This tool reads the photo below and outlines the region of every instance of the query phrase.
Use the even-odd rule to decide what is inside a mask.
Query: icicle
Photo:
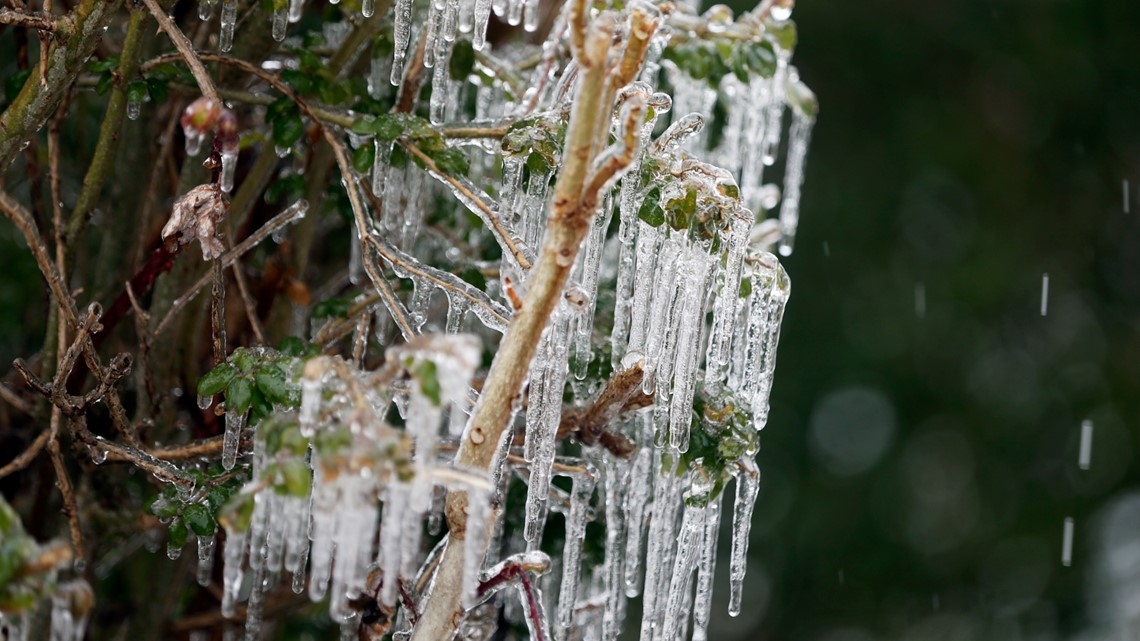
[[[670,425],[670,446],[680,452],[687,452],[695,382],[695,376],[700,354],[700,342],[705,321],[705,304],[708,285],[707,276],[713,258],[708,253],[708,247],[703,245],[690,246],[687,269],[684,306],[680,311],[676,353],[673,368],[674,379],[671,386]]]
[[[219,50],[224,53],[228,52],[232,49],[234,32],[237,19],[237,0],[222,0],[222,7],[220,23]]]
[[[296,23],[301,19],[304,5],[304,0],[289,0],[288,11],[288,23]]]
[[[728,611],[731,616],[739,616],[741,609],[743,582],[746,570],[747,553],[753,508],[758,494],[760,474],[753,459],[746,457],[740,461],[744,468],[736,476],[736,493],[732,526],[732,546],[730,564],[730,597]]]
[[[51,619],[51,641],[82,641],[85,636],[88,619],[94,600],[94,594],[89,584],[84,579],[77,579],[60,585],[52,598]],[[0,626],[0,632],[5,631]]]
[[[713,582],[717,555],[717,547],[721,510],[719,496],[710,502],[706,511],[706,520],[704,524],[703,541],[699,563],[696,590],[693,606],[693,628],[692,641],[706,641],[712,601]]]
[[[183,130],[185,138],[185,151],[188,156],[196,156],[200,151],[205,134],[191,127],[184,126]]]
[[[264,599],[267,588],[266,584],[266,569],[264,565],[257,565],[254,570],[250,596],[247,604],[245,622],[246,641],[260,641]],[[251,549],[251,563],[255,555]]]
[[[440,35],[445,42],[450,43],[455,40],[460,10],[460,0],[446,0],[445,9],[442,19]],[[464,0],[465,3],[470,0]],[[446,48],[450,49],[450,45]]]
[[[225,413],[225,428],[221,461],[224,469],[229,470],[233,468],[236,462],[241,436],[245,426],[245,413],[230,409]]]
[[[540,4],[539,0],[525,0],[524,15],[524,30],[528,32],[533,32],[537,30],[541,16],[539,10]]]
[[[373,16],[375,9],[375,0],[363,0],[361,6],[361,12],[363,16],[367,18]]]
[[[216,545],[216,533],[206,536],[198,536],[197,541],[198,563],[196,575],[196,579],[199,585],[205,587],[210,584],[214,561],[214,553]]]
[[[284,40],[286,35],[286,29],[288,22],[288,10],[285,6],[275,10],[272,17],[272,36],[275,41],[280,42]]]
[[[394,141],[384,140],[377,138],[374,140],[375,150],[375,157],[372,172],[372,192],[376,195],[384,195],[385,183],[389,171],[389,167]],[[393,207],[390,209],[394,210],[397,208]]]
[[[473,15],[474,23],[472,33],[472,45],[475,50],[482,50],[486,42],[486,32],[492,5],[492,0],[474,0],[474,11]]]
[[[791,52],[777,45],[776,50],[777,66],[770,83],[770,95],[766,106],[765,121],[765,127],[762,152],[763,164],[770,166],[774,164],[780,141],[782,130],[782,122],[785,103],[785,84],[788,76],[789,62]]]
[[[136,100],[127,101],[126,113],[129,120],[135,120],[139,117],[141,110],[141,102]]]
[[[637,353],[646,354],[646,338],[650,313],[650,304],[656,288],[654,284],[671,270],[661,268],[658,262],[660,258],[663,263],[665,258],[676,259],[674,254],[665,254],[660,249],[661,232],[660,228],[653,227],[639,220],[636,253],[636,273],[633,291],[633,299],[627,353]],[[645,378],[648,386],[649,377]]]
[[[644,577],[643,610],[641,629],[641,641],[649,641],[660,628],[661,622],[665,614],[668,573],[666,569],[672,567],[672,557],[676,541],[675,526],[677,507],[680,503],[680,490],[682,479],[678,478],[674,464],[662,465],[654,485],[654,497],[648,538],[647,559]]]
[[[445,329],[446,334],[454,334],[460,331],[463,321],[471,304],[464,298],[460,296],[450,296]]]
[[[648,416],[644,414],[635,419],[641,426],[638,442],[644,445],[638,449],[630,471],[629,487],[623,506],[624,520],[628,530],[626,537],[625,556],[625,592],[628,597],[635,597],[640,593],[641,545],[647,514],[647,506],[652,489],[654,476],[653,469],[657,456],[653,449],[647,446]]]
[[[293,574],[292,588],[294,592],[299,594],[303,591],[306,566],[310,543],[309,539],[310,503],[310,498],[291,498],[287,500],[282,527],[285,550],[283,565],[285,570]]]
[[[321,381],[317,378],[310,378],[307,373],[301,381],[301,403],[298,416],[299,427],[303,436],[310,439],[314,432],[314,425],[320,409],[321,393]]]
[[[435,64],[436,49],[436,42],[440,35],[443,18],[444,6],[441,2],[437,4],[436,0],[432,0],[429,7],[425,29],[427,30],[426,41],[424,51],[423,63],[425,68],[433,68]]]
[[[429,102],[430,119],[433,124],[441,124],[445,119],[449,95],[450,73],[448,62],[451,50],[451,41],[446,36],[446,30],[442,33],[445,37],[437,39],[435,50],[436,63],[433,69],[431,81],[431,90]],[[453,0],[449,0],[449,6]]]
[[[604,582],[604,591],[606,595],[606,604],[602,619],[601,634],[603,641],[615,641],[620,633],[625,611],[624,572],[625,532],[626,526],[623,499],[627,489],[629,463],[615,457],[605,457],[605,512],[606,528]]]
[[[355,285],[359,285],[365,278],[364,271],[362,249],[358,234],[354,227],[350,232],[349,281]]]
[[[545,517],[550,481],[550,469],[555,457],[556,445],[556,433],[561,413],[562,398],[566,373],[566,358],[569,329],[569,314],[564,305],[560,305],[556,310],[544,335],[545,351],[538,354],[532,363],[530,378],[532,387],[539,377],[543,377],[540,397],[531,392],[527,415],[527,441],[534,441],[529,447],[531,467],[525,515],[524,535],[529,544],[536,545],[540,539],[541,527]]]
[[[474,17],[475,7],[473,2],[469,1],[460,2],[459,9],[458,20],[457,25],[460,32],[466,34],[470,34],[474,24]]]
[[[172,538],[168,538],[167,551],[167,557],[171,560],[176,560],[180,558],[182,550],[182,546],[176,545]]]
[[[562,639],[572,623],[578,590],[578,584],[581,572],[581,553],[586,527],[590,500],[594,492],[596,471],[590,463],[584,463],[587,469],[585,473],[574,476],[571,494],[570,510],[566,517],[566,535],[562,559],[563,571],[557,611],[558,637]]]
[[[741,393],[751,401],[755,429],[761,430],[767,422],[770,394],[776,359],[776,353],[784,308],[788,298],[790,286],[786,273],[774,255],[764,252],[757,258],[752,279],[753,294],[751,298],[744,357],[744,370],[741,380]]]
[[[230,619],[234,616],[236,603],[241,591],[244,575],[243,562],[247,538],[247,532],[235,532],[227,528],[223,549],[223,597],[221,607],[222,615]]]
[[[779,253],[784,256],[791,255],[799,217],[799,206],[804,170],[814,117],[802,108],[793,109],[792,125],[790,129],[783,195],[779,216],[780,238]],[[789,82],[802,87],[793,69]],[[807,92],[810,96],[810,92],[804,86],[799,93]],[[810,100],[814,104],[814,95]]]
[[[198,16],[201,21],[207,21],[211,18],[216,1],[217,0],[199,0],[198,5]]]
[[[684,595],[690,590],[693,571],[696,567],[703,538],[707,508],[688,505],[684,509],[684,515],[680,532],[677,539],[677,551],[671,574],[660,639],[680,639],[678,632],[682,625],[682,620],[688,617],[689,611],[683,608]]]
[[[524,8],[524,0],[508,0],[507,7],[507,21],[510,26],[515,26],[519,25],[522,19],[522,15]]]
[[[382,604],[389,607],[395,604],[402,563],[402,544],[410,490],[403,484],[391,484],[385,491],[384,509],[382,514],[380,534],[380,544],[377,558],[377,562],[383,574],[379,599]]]
[[[232,191],[234,184],[234,179],[238,154],[237,149],[223,149],[221,153],[220,187],[222,191],[228,193]]]
[[[575,367],[573,373],[576,379],[580,381],[586,378],[588,367],[592,357],[592,342],[594,314],[596,307],[598,280],[602,253],[605,241],[605,235],[610,223],[612,212],[612,198],[608,193],[597,216],[595,216],[582,251],[580,266],[575,275],[579,286],[586,296],[585,306],[578,311],[574,344]]]
[[[407,49],[409,45],[412,15],[412,0],[396,0],[394,15],[394,52],[390,78],[390,83],[394,86],[401,85]]]
[[[753,225],[754,217],[750,211],[742,208],[735,211],[730,223],[731,227],[726,240],[724,268],[720,271],[720,290],[715,299],[713,310],[713,317],[706,357],[705,386],[712,390],[724,381],[736,322],[740,288],[740,278],[743,258],[747,244],[749,231]]]

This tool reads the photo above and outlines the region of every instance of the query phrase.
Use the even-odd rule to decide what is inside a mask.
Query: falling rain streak
[[[1042,279],[1041,299],[1040,306],[1040,315],[1044,317],[1047,315],[1048,308],[1049,288],[1049,277],[1048,273],[1044,273]]]
[[[1092,420],[1087,419],[1082,421],[1081,426],[1078,463],[1081,470],[1089,470],[1091,462],[1091,451],[1094,425]]]

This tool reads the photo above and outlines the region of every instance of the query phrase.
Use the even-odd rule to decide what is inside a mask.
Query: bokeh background
[[[803,0],[794,9],[801,38],[793,61],[822,104],[810,151],[798,246],[786,264],[794,285],[782,335],[771,416],[759,456],[763,482],[754,522],[744,612],[738,619],[716,616],[711,638],[810,641],[1140,639],[1140,477],[1137,457],[1140,399],[1140,66],[1140,3],[1123,0],[1006,0],[922,2],[911,0]],[[1091,466],[1078,469],[1080,423],[1094,421]],[[1075,522],[1071,567],[1061,565],[1064,518]],[[1047,316],[1040,313],[1043,274],[1050,276]]]

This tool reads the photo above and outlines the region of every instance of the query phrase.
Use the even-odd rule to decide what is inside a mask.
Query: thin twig
[[[224,105],[212,80],[202,64],[201,60],[190,42],[155,0],[142,0],[161,27],[166,33],[189,67],[203,96],[211,100],[218,105]]]
[[[401,145],[423,163],[430,176],[448,185],[461,196],[460,200],[489,225],[496,239],[513,257],[522,269],[530,270],[532,263],[520,241],[512,237],[511,232],[500,219],[497,208],[491,206],[489,197],[465,178],[454,176],[441,170],[430,156],[421,150],[410,140],[401,138]]]
[[[47,443],[51,435],[51,431],[45,430],[28,446],[28,448],[14,459],[0,468],[0,479],[4,478],[26,467],[29,463],[35,459]]]
[[[21,397],[14,391],[4,384],[0,383],[0,398],[16,409],[24,413],[31,413],[34,409],[33,405]]]

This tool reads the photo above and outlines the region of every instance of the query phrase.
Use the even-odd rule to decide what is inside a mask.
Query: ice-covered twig
[[[541,333],[558,302],[576,256],[596,212],[583,204],[598,195],[585,193],[588,174],[601,149],[594,143],[607,133],[613,101],[604,102],[611,70],[606,63],[612,47],[616,20],[613,13],[602,13],[587,30],[584,23],[586,3],[580,0],[571,9],[580,13],[571,29],[577,29],[575,52],[582,71],[567,130],[564,160],[555,188],[541,255],[529,277],[522,307],[514,316],[497,353],[478,405],[466,428],[457,457],[457,465],[488,470],[538,346]],[[416,640],[450,638],[460,611],[461,585],[450,585],[441,578],[455,578],[463,564],[463,546],[448,544],[434,588],[412,639]],[[465,493],[455,492],[448,496],[447,515],[453,543],[465,538],[467,501]],[[639,36],[627,45],[643,49],[632,57],[642,60],[649,38],[639,38],[656,27],[656,20],[641,10],[634,10],[631,16],[631,33]]]
[[[531,268],[531,261],[524,249],[501,220],[498,213],[501,208],[491,205],[491,198],[465,178],[451,175],[439,169],[433,159],[407,139],[401,139],[402,146],[423,163],[431,176],[441,182],[450,186],[463,203],[489,225],[496,239],[506,252],[511,254],[522,269],[526,270]]]
[[[142,0],[145,5],[175,46],[189,67],[202,94],[217,104],[223,104],[214,84],[190,42],[160,6],[156,0]]]

